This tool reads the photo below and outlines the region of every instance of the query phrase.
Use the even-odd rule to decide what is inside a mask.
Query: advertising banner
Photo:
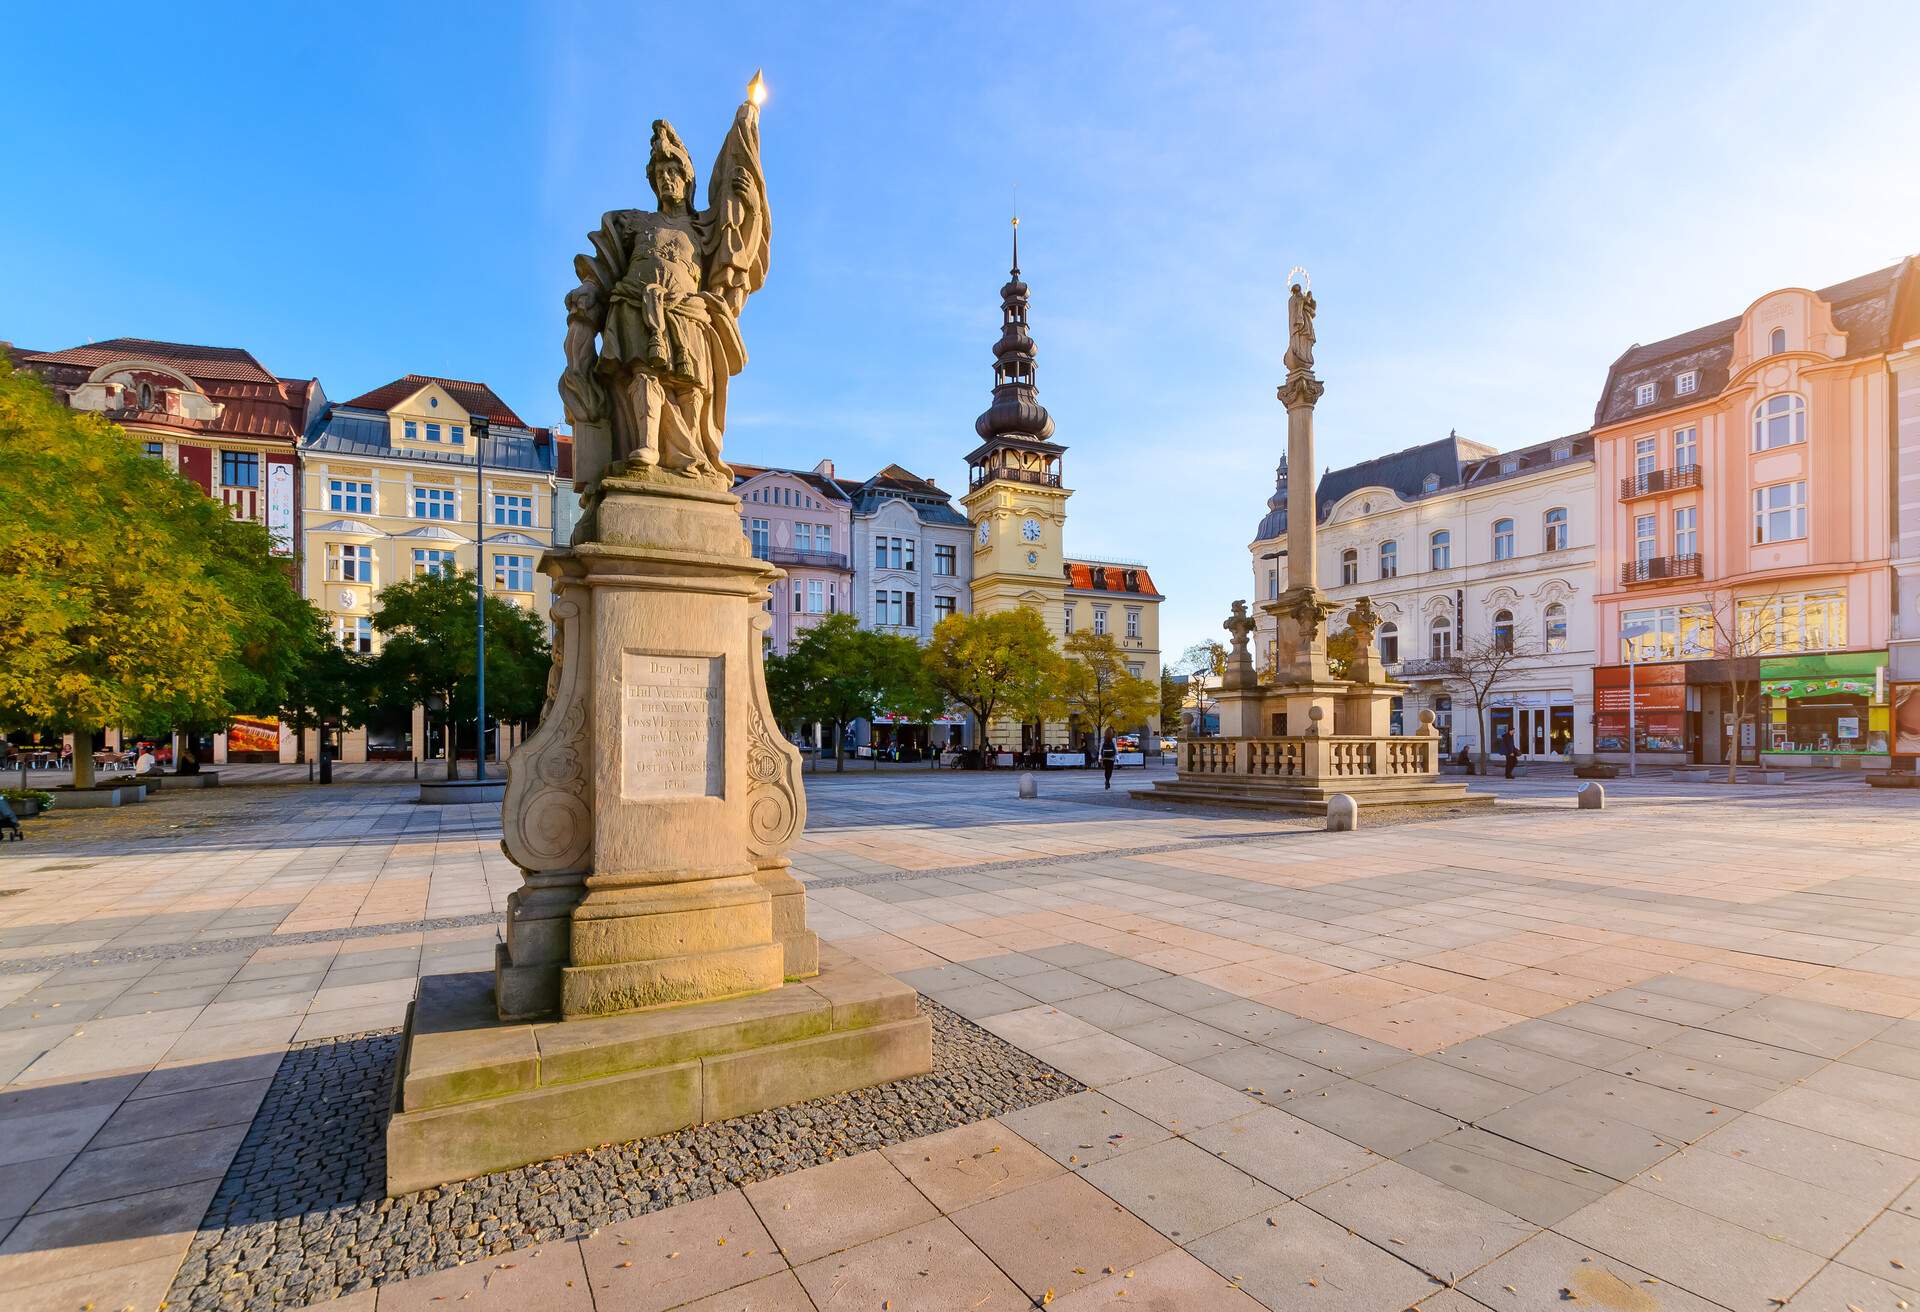
[[[290,463],[274,462],[267,465],[267,509],[266,522],[272,541],[272,550],[275,555],[291,555],[293,551],[294,485],[294,466]]]
[[[277,717],[237,717],[227,729],[227,748],[229,753],[278,753],[280,746],[279,721]]]

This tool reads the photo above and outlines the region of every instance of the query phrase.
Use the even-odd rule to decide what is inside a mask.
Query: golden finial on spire
[[[747,96],[749,101],[757,107],[763,105],[767,97],[767,89],[763,74],[763,70],[757,69],[747,87]]]

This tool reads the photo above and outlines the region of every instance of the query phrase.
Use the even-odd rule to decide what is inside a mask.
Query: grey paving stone
[[[1833,1257],[1881,1210],[1883,1200],[1838,1192],[1784,1177],[1748,1161],[1695,1147],[1669,1157],[1633,1179],[1632,1185],[1766,1236],[1776,1237],[1822,1257]]]
[[[1075,972],[1108,987],[1120,988],[1170,977],[1170,973],[1134,960],[1122,958],[1114,958],[1072,966]]]
[[[1844,1064],[1920,1080],[1920,1050],[1883,1040],[1872,1040],[1847,1053],[1841,1060]]]
[[[1838,1254],[1837,1261],[1877,1278],[1901,1286],[1908,1291],[1920,1292],[1920,1219],[1891,1212],[1878,1217]]]
[[[1166,1236],[1184,1244],[1250,1216],[1270,1210],[1286,1201],[1282,1194],[1195,1144],[1177,1137],[1088,1167],[1082,1174],[1090,1182]]]
[[[1277,1105],[1299,1095],[1340,1082],[1343,1077],[1287,1054],[1255,1045],[1247,1045],[1185,1063],[1193,1069],[1268,1105]]]
[[[1089,1091],[1001,1115],[1002,1123],[1059,1162],[1077,1169],[1165,1140],[1172,1133],[1164,1127],[1097,1092]]]
[[[1837,1057],[1888,1030],[1894,1024],[1892,1018],[1796,999],[1775,996],[1731,1012],[1713,1022],[1709,1028],[1717,1032],[1829,1058]]]
[[[929,994],[942,1005],[969,1019],[977,1019],[1034,1006],[1033,999],[1006,984],[989,981],[980,984]]]
[[[1413,1055],[1407,1050],[1328,1025],[1313,1023],[1270,1039],[1266,1045],[1304,1060],[1348,1076],[1364,1074],[1404,1060]]]
[[[1363,1083],[1460,1120],[1469,1122],[1532,1096],[1528,1090],[1496,1081],[1459,1066],[1421,1056],[1357,1077]]]
[[[1033,1054],[1062,1072],[1092,1087],[1099,1087],[1172,1065],[1166,1058],[1107,1033],[1097,1033],[1086,1037],[1033,1048]]]
[[[953,964],[904,971],[897,977],[919,991],[938,998],[942,994],[989,983],[990,978],[965,966]]]
[[[1744,1003],[1724,1005],[1680,997],[1634,985],[1588,1000],[1594,1005],[1686,1026],[1697,1026],[1707,1024]]]
[[[1190,1015],[1196,1011],[1237,1000],[1235,995],[1189,978],[1175,976],[1128,986],[1124,989],[1135,996],[1184,1015]]]
[[[1598,1114],[1546,1093],[1482,1119],[1480,1127],[1534,1149],[1619,1180],[1627,1180],[1680,1147],[1643,1128]]]
[[[1249,1000],[1239,1000],[1202,1009],[1190,1014],[1193,1019],[1257,1043],[1267,1043],[1270,1039],[1308,1027],[1311,1022],[1262,1003]]]
[[[1244,1114],[1259,1105],[1250,1097],[1194,1071],[1175,1066],[1105,1087],[1105,1095],[1178,1133],[1184,1134]]]
[[[1590,1245],[1608,1254],[1625,1254],[1652,1276],[1693,1292],[1708,1291],[1712,1299],[1737,1312],[1769,1312],[1825,1265],[1822,1258],[1642,1190],[1630,1187],[1617,1190],[1557,1224],[1557,1231],[1578,1243]]]
[[[1177,1014],[1168,1009],[1118,990],[1105,991],[1066,999],[1057,1004],[1060,1009],[1109,1031],[1113,1031]]]
[[[169,1135],[113,1147],[91,1148],[75,1157],[56,1182],[39,1197],[30,1210],[40,1212],[125,1197],[132,1194],[204,1180],[220,1180],[248,1129],[245,1121],[210,1129]]]
[[[1658,1045],[1656,1050],[1704,1060],[1736,1072],[1744,1072],[1784,1086],[1822,1067],[1827,1059],[1816,1055],[1715,1031],[1689,1029]]]
[[[1457,1065],[1487,1078],[1535,1092],[1542,1092],[1587,1074],[1589,1067],[1489,1037],[1482,1037],[1436,1052],[1433,1056],[1436,1060]]]
[[[1601,1115],[1645,1128],[1670,1141],[1689,1143],[1717,1129],[1738,1112],[1692,1096],[1606,1072],[1594,1072],[1549,1091],[1541,1097],[1558,1099]]]
[[[1396,1159],[1403,1165],[1537,1225],[1551,1225],[1599,1198],[1616,1184],[1613,1180],[1471,1126],[1411,1150]]]
[[[1750,1110],[1779,1090],[1782,1085],[1748,1073],[1719,1067],[1709,1062],[1659,1050],[1643,1050],[1636,1055],[1612,1064],[1605,1069],[1610,1073],[1704,1100],[1724,1108]]]
[[[1550,1016],[1527,1021],[1496,1031],[1489,1037],[1564,1060],[1591,1067],[1599,1067],[1645,1050],[1645,1045],[1638,1042],[1615,1038],[1588,1029],[1556,1023]]]
[[[1538,1232],[1538,1226],[1398,1163],[1387,1160],[1316,1191],[1299,1200],[1308,1207],[1449,1284]]]
[[[1826,1312],[1830,1310],[1857,1309],[1861,1312],[1891,1312],[1914,1305],[1913,1290],[1836,1262],[1826,1267],[1789,1300],[1787,1306],[1795,1312]]]
[[[1004,982],[1060,968],[1053,964],[1027,953],[1009,953],[990,957],[972,960],[966,963],[966,968],[987,978]]]
[[[1682,975],[1665,975],[1645,981],[1635,987],[1640,990],[1720,1007],[1724,1013],[1759,1001],[1769,995],[1753,990],[1710,981],[1693,979]]]
[[[1055,1003],[1071,998],[1087,995],[1101,991],[1103,986],[1071,971],[1055,967],[1036,973],[998,981],[1042,1002]]]
[[[1496,1312],[1542,1312],[1546,1309],[1592,1307],[1617,1312],[1725,1312],[1725,1306],[1649,1276],[1647,1272],[1602,1251],[1549,1231],[1531,1238],[1462,1281],[1460,1288]]]
[[[1036,949],[1027,954],[1057,966],[1077,969],[1082,966],[1118,959],[1112,953],[1083,944],[1065,944]]]
[[[1459,1120],[1358,1082],[1350,1081],[1287,1100],[1284,1110],[1384,1156],[1395,1156],[1459,1128]]]
[[[56,1155],[19,1161],[0,1166],[0,1220],[17,1217],[26,1213],[72,1159],[75,1154],[63,1152]]]
[[[1280,1109],[1263,1106],[1255,1111],[1189,1134],[1186,1138],[1272,1187],[1296,1197],[1363,1169],[1379,1160],[1378,1155]]]
[[[1204,1057],[1214,1056],[1247,1046],[1248,1041],[1236,1035],[1212,1028],[1183,1016],[1176,1015],[1117,1030],[1117,1036],[1178,1063],[1191,1064]]]
[[[1752,1113],[1809,1129],[1836,1134],[1860,1145],[1920,1160],[1920,1115],[1898,1112],[1826,1093],[1801,1085],[1784,1090],[1756,1107]]]
[[[1733,1156],[1783,1176],[1880,1203],[1892,1200],[1920,1177],[1920,1161],[1852,1142],[1837,1134],[1773,1120],[1757,1112],[1744,1116],[1699,1141],[1694,1148]]]
[[[1800,1087],[1814,1090],[1892,1111],[1911,1114],[1920,1107],[1920,1080],[1897,1074],[1845,1064],[1835,1063],[1811,1074],[1802,1081]]]
[[[1437,1285],[1424,1273],[1296,1202],[1215,1232],[1188,1247],[1190,1252],[1272,1309],[1312,1308],[1317,1312],[1373,1312],[1404,1308],[1437,1291]]]
[[[1616,1039],[1650,1047],[1676,1034],[1684,1027],[1676,1023],[1605,1006],[1593,1001],[1579,1003],[1552,1014],[1555,1023],[1584,1029]]]

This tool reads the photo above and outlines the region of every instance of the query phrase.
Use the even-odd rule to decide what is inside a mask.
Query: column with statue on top
[[[1391,734],[1392,703],[1405,687],[1388,680],[1374,643],[1381,617],[1366,597],[1352,607],[1335,643],[1330,621],[1341,608],[1318,587],[1316,489],[1306,472],[1315,469],[1314,410],[1326,387],[1314,372],[1317,303],[1301,271],[1290,287],[1285,380],[1277,390],[1288,416],[1286,466],[1297,473],[1287,481],[1287,589],[1260,607],[1275,620],[1274,660],[1266,671],[1256,671],[1248,643],[1256,623],[1241,600],[1223,625],[1233,638],[1219,696],[1222,738],[1232,745],[1183,743],[1177,777],[1134,795],[1155,800],[1265,806],[1288,811],[1325,812],[1327,800],[1338,792],[1381,805],[1491,803],[1491,798],[1467,793],[1465,785],[1439,779],[1440,746],[1431,711],[1423,711],[1413,734]]]

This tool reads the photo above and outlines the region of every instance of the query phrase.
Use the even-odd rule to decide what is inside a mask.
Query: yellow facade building
[[[479,573],[486,590],[545,618],[550,600],[549,580],[536,566],[554,539],[555,496],[565,459],[552,432],[525,424],[486,384],[410,374],[342,404],[330,405],[301,445],[302,563],[304,593],[326,614],[337,639],[351,650],[372,653],[380,643],[371,621],[378,591],[395,581],[451,567]],[[416,707],[410,721],[362,726],[343,735],[339,760],[430,759],[444,752],[438,729]],[[483,451],[476,448],[474,417],[488,421]],[[491,749],[504,754],[512,744],[502,741]]]
[[[978,615],[1024,606],[1037,610],[1056,639],[1064,639],[1079,625],[1090,631],[1113,634],[1127,658],[1130,672],[1157,685],[1161,669],[1157,614],[1160,597],[1144,564],[1076,559],[1066,554],[1067,503],[1072,494],[1061,473],[1064,446],[1051,440],[1055,423],[1037,397],[1034,343],[1028,328],[1028,288],[1020,276],[1016,238],[1010,279],[1002,288],[1003,331],[995,345],[993,402],[974,424],[982,443],[968,454],[969,486],[961,500],[974,527],[972,609]],[[1025,724],[1004,720],[983,728],[985,739],[1000,748],[1081,750],[1074,727],[1064,723]],[[1158,752],[1158,716],[1138,728],[1145,751]]]

